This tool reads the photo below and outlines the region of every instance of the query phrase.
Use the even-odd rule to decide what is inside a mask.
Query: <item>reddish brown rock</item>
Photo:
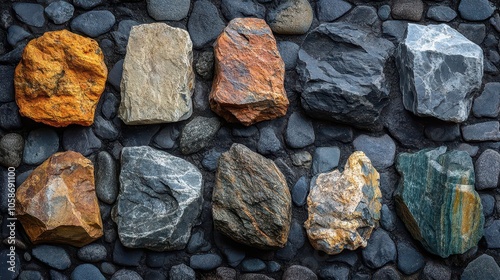
[[[81,247],[103,236],[103,227],[94,184],[94,170],[92,162],[77,152],[69,151],[54,154],[34,170],[31,174],[17,190],[16,195],[16,213],[18,218],[32,242],[36,244],[41,243],[61,243]]]
[[[108,71],[104,62],[104,56],[98,44],[95,40],[78,35],[66,30],[46,32],[43,36],[29,42],[24,50],[21,61],[16,68],[14,81],[15,85],[16,99],[21,115],[28,117],[36,121],[58,127],[62,127],[74,124],[89,126],[93,123],[95,108],[104,89]]]
[[[284,63],[279,54],[276,43],[271,30],[264,20],[253,18],[236,18],[231,21],[217,40],[214,47],[215,59],[215,77],[209,99],[212,110],[230,122],[240,122],[244,125],[248,126],[260,121],[268,120],[280,117],[286,114],[289,102],[284,87],[284,78],[285,72]]]

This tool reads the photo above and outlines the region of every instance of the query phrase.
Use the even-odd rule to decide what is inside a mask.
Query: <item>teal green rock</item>
[[[464,151],[454,151],[446,152],[446,146],[435,149],[425,149],[413,154],[403,153],[398,156],[397,163],[397,170],[401,175],[401,179],[395,194],[397,212],[414,238],[420,241],[428,251],[444,258],[454,254],[460,254],[477,245],[483,234],[484,219],[480,197],[474,188],[475,178],[474,169],[471,157]]]

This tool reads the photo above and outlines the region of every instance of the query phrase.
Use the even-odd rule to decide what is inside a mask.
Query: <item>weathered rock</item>
[[[17,190],[16,197],[16,204],[17,216],[30,239],[34,243],[61,243],[81,247],[103,236],[103,227],[94,185],[94,170],[91,162],[80,154],[72,151],[62,153],[56,153],[35,169]]]
[[[422,17],[423,12],[424,8],[424,3],[420,0],[400,0],[398,1],[394,1],[392,7],[392,11],[391,11],[393,18],[398,19],[408,20],[415,21],[419,21]]]
[[[496,151],[491,149],[487,149],[478,158],[475,163],[475,169],[476,189],[478,190],[493,189],[497,188],[499,182],[500,170],[500,154]]]
[[[212,110],[230,122],[239,122],[248,126],[260,121],[273,119],[285,115],[289,102],[284,87],[284,63],[279,54],[276,43],[271,31],[264,20],[252,18],[238,18],[231,21],[216,41],[214,50],[215,54],[216,70],[213,86],[209,99]]]
[[[95,108],[104,89],[107,77],[107,70],[102,52],[96,41],[70,32],[66,30],[47,32],[42,36],[29,42],[24,50],[22,60],[16,68],[14,81],[16,94],[16,101],[19,107],[21,115],[34,119],[35,121],[58,127],[66,126],[70,124],[77,124],[87,126],[93,124]]]
[[[489,117],[496,118],[500,111],[500,83],[496,82],[486,84],[483,91],[480,96],[475,99],[472,107],[472,111],[475,117]]]
[[[392,53],[394,46],[391,42],[376,35],[370,30],[348,22],[324,23],[309,33],[305,40],[299,53],[297,70],[303,88],[301,98],[301,103],[306,112],[312,117],[336,121],[363,128],[373,129],[379,126],[378,121],[381,111],[387,103],[389,92],[388,85],[384,71],[384,67]]]
[[[182,159],[161,151],[145,146],[138,147],[126,147],[122,150],[120,179],[120,191],[113,216],[113,220],[117,223],[119,237],[124,246],[131,248],[146,248],[158,251],[183,249],[189,241],[192,227],[201,212],[202,200],[202,175],[194,165]]]
[[[234,144],[228,152],[223,153],[219,161],[212,201],[213,205],[212,209],[215,228],[236,241],[259,248],[264,249],[283,247],[287,240],[290,228],[291,218],[291,198],[285,177],[274,163],[240,144]]]
[[[471,142],[486,141],[500,141],[500,123],[497,121],[489,121],[485,122],[477,123],[462,126],[462,135],[465,141]]]
[[[327,173],[320,174],[312,186],[307,200],[309,216],[304,225],[307,231],[309,239],[314,248],[330,254],[337,254],[346,249],[354,250],[360,247],[365,247],[373,229],[377,226],[380,218],[381,202],[381,193],[379,187],[379,174],[372,165],[370,161],[363,152],[355,152],[349,158],[342,174],[337,170]]]
[[[442,257],[447,257],[452,254],[461,254],[476,245],[483,234],[484,219],[480,197],[474,189],[475,180],[473,163],[467,152],[457,151],[446,152],[446,147],[441,147],[433,150],[426,149],[413,154],[403,153],[398,156],[397,169],[401,175],[401,181],[395,193],[396,204],[399,215],[414,238],[420,241],[427,250]]]
[[[0,144],[0,165],[7,167],[17,167],[21,164],[24,145],[24,140],[20,134],[14,133],[10,133],[1,137]]]
[[[472,105],[473,92],[481,87],[483,72],[483,52],[480,47],[467,39],[457,31],[445,24],[424,26],[415,24],[408,24],[407,35],[403,42],[398,46],[396,64],[400,73],[400,88],[403,95],[403,102],[406,109],[419,116],[432,116],[445,121],[462,122],[467,119]]]
[[[220,121],[215,117],[209,118],[198,116],[191,121],[186,125],[182,131],[180,139],[180,149],[183,154],[191,154],[199,151],[206,147],[213,138],[219,129],[221,125]]]
[[[312,23],[314,17],[312,8],[307,0],[285,0],[283,1],[279,1],[277,6],[269,11],[267,15],[267,21],[273,32],[280,34],[287,34],[291,35],[298,34],[305,34],[309,29]]]
[[[120,117],[127,125],[147,124],[173,122],[184,120],[190,117],[192,112],[192,104],[191,99],[194,89],[194,74],[192,66],[192,44],[187,32],[179,28],[171,27],[164,23],[152,23],[132,27],[127,47],[127,52],[124,60],[121,87],[121,102],[119,110]]]
[[[500,279],[500,268],[493,257],[483,254],[478,257],[469,263],[463,272],[461,276],[461,280],[487,279]]]

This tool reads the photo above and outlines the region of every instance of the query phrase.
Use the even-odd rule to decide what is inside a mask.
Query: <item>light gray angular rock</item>
[[[476,90],[481,86],[483,73],[483,51],[479,46],[470,41],[457,31],[445,24],[424,26],[415,24],[408,24],[407,35],[403,42],[398,46],[396,64],[400,73],[400,88],[403,95],[403,102],[406,109],[419,116],[431,116],[446,121],[450,121],[458,123],[465,121],[469,114],[472,104],[472,98]]]
[[[497,121],[490,121],[462,126],[462,135],[465,141],[471,142],[490,141],[500,141],[500,123]]]
[[[166,20],[171,21],[177,21],[181,20],[187,16],[189,11],[190,5],[191,0],[147,0],[147,6],[148,14],[153,18],[158,21]]]
[[[184,120],[190,117],[192,113],[192,102],[191,98],[194,90],[194,72],[192,66],[192,43],[188,33],[183,29],[171,27],[164,23],[152,23],[132,27],[127,47],[127,52],[124,60],[121,87],[121,102],[119,110],[119,116],[127,125],[147,124],[173,122]]]
[[[220,121],[215,117],[210,118],[198,116],[191,121],[186,125],[182,131],[180,139],[180,146],[182,154],[191,154],[199,151],[206,147],[213,138],[219,129],[221,125]]]
[[[194,165],[182,159],[161,151],[145,146],[127,147],[122,149],[120,181],[120,192],[112,216],[117,225],[119,237],[124,246],[132,248],[145,248],[158,251],[183,249],[188,243],[191,233],[191,229],[201,212],[202,204],[202,175]]]

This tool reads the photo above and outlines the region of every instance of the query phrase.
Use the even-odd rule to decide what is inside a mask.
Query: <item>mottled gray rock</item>
[[[447,6],[441,5],[437,5],[439,6],[430,6],[427,12],[427,18],[429,18],[436,21],[443,22],[448,22],[456,18],[457,14],[453,9]]]
[[[269,126],[267,126],[259,130],[260,132],[260,136],[257,145],[257,149],[260,154],[266,155],[275,153],[281,150],[282,146],[281,142],[276,135],[275,131],[274,131],[273,127]]]
[[[10,133],[3,136],[0,141],[0,165],[7,167],[17,167],[21,164],[23,156],[24,141],[23,137],[19,134],[15,133]]]
[[[116,272],[115,272],[111,278],[111,280],[124,280],[122,279],[131,280],[143,280],[143,278],[136,272],[132,270],[125,269],[121,269]]]
[[[431,25],[425,26],[414,24],[409,24],[406,39],[398,46],[396,64],[400,72],[400,88],[403,95],[403,102],[406,109],[419,116],[432,116],[445,121],[462,122],[466,120],[472,105],[473,92],[481,87],[483,71],[483,53],[481,48],[447,25]]]
[[[98,10],[94,11],[90,11],[82,14],[78,16],[72,20],[70,26],[73,31],[77,32],[82,33],[90,37],[97,37],[107,32],[112,28],[115,23],[115,18],[113,14],[109,11],[105,10]]]
[[[203,79],[208,80],[212,80],[214,72],[214,54],[213,50],[209,50],[203,52],[199,54],[198,58],[195,64],[195,69],[196,71]],[[198,82],[195,86],[195,92],[197,91],[197,87],[199,83]],[[205,108],[209,106],[199,106]],[[206,96],[202,96],[204,97],[205,100]]]
[[[320,279],[345,279],[345,280],[349,279],[349,267],[346,266],[341,264],[328,264],[321,268],[318,272]]]
[[[118,175],[117,164],[111,155],[105,151],[101,151],[98,155],[95,170],[95,180],[96,194],[99,199],[104,202],[110,204],[114,203],[118,194]]]
[[[190,154],[195,153],[199,151],[208,146],[210,142],[216,134],[219,129],[221,124],[217,117],[212,117],[210,118],[198,116],[196,117],[187,124],[182,131],[180,138],[180,149],[183,154]]]
[[[184,264],[180,264],[172,267],[169,272],[169,279],[174,280],[196,280],[196,275],[194,270],[188,266]]]
[[[370,160],[373,165],[377,170],[386,168],[392,166],[394,162],[396,147],[395,143],[389,135],[386,134],[380,137],[374,137],[366,135],[361,135],[356,138],[353,143],[355,149],[359,151],[363,151]]]
[[[480,96],[475,99],[472,107],[472,111],[475,117],[487,117],[496,118],[500,111],[500,83],[496,82],[492,82],[486,84],[483,91]]]
[[[437,263],[433,261],[428,261],[426,264],[422,273],[422,280],[447,280],[451,279],[451,270],[447,267]]]
[[[81,264],[76,267],[71,274],[70,280],[86,280],[90,279],[99,280],[104,280],[106,279],[101,273],[97,267],[91,264]]]
[[[14,75],[15,67],[6,65],[0,65],[0,102],[4,103],[5,102],[9,102],[14,101]]]
[[[458,31],[464,35],[467,38],[476,44],[480,44],[485,40],[486,34],[486,28],[484,24],[462,23],[458,25]]]
[[[313,126],[312,121],[308,119],[304,116],[297,112],[295,112],[289,117],[288,121],[285,137],[287,145],[293,148],[301,148],[305,147],[314,143],[315,139],[315,134]]]
[[[266,18],[266,20],[273,32],[278,34],[295,35],[305,34],[309,29],[313,21],[314,15],[311,5],[308,0],[283,0],[275,3],[277,4],[271,7],[268,11]]]
[[[266,8],[254,0],[222,0],[221,5],[221,9],[222,13],[228,21],[229,21],[235,18],[253,17],[254,18],[264,18],[265,16]]]
[[[312,163],[312,157],[310,153],[306,151],[302,151],[292,154],[290,157],[294,166],[303,167],[309,169]]]
[[[292,265],[286,269],[283,275],[283,280],[317,280],[318,278],[314,272],[308,268],[304,266],[296,265]]]
[[[88,10],[93,8],[99,5],[104,1],[102,0],[73,0],[73,4],[78,7]]]
[[[330,22],[334,21],[342,16],[348,12],[352,7],[350,3],[343,0],[319,0],[317,4],[317,10],[318,20],[326,22]]]
[[[407,275],[411,275],[419,270],[424,267],[425,263],[424,258],[421,253],[416,250],[413,246],[405,242],[402,241],[397,244],[398,262],[397,260],[398,269],[402,272]]]
[[[489,122],[484,122],[462,126],[462,135],[465,141],[475,142],[486,141],[500,141],[500,123],[497,121],[487,121]]]
[[[401,280],[403,279],[401,275],[395,267],[391,266],[385,266],[374,273],[372,277],[372,280]]]
[[[85,262],[98,262],[102,261],[106,259],[107,253],[106,247],[101,244],[97,243],[93,243],[83,247],[78,250],[77,255],[79,259]]]
[[[461,0],[458,9],[461,17],[466,20],[475,21],[480,21],[484,20],[488,18],[492,15],[495,10],[494,6],[487,0]]]
[[[63,1],[55,1],[50,4],[45,8],[45,12],[48,18],[52,20],[55,24],[62,24],[68,21],[73,17],[74,11],[74,7],[70,3]]]
[[[488,149],[483,152],[475,162],[475,166],[476,184],[475,186],[477,190],[492,189],[497,188],[499,180],[500,172],[500,155],[496,150]]]
[[[325,172],[330,171],[334,168],[337,167],[340,159],[340,149],[337,147],[316,147],[313,157],[312,170],[312,175]]]
[[[419,21],[422,17],[424,6],[423,0],[399,0],[393,2],[391,12],[393,18],[398,19],[415,21]]]
[[[483,254],[470,262],[464,270],[461,276],[461,280],[466,280],[487,279],[500,279],[500,268],[493,257]]]
[[[120,193],[118,197],[113,219],[117,223],[120,240],[125,246],[133,248],[146,248],[154,250],[177,250],[185,247],[189,239],[192,227],[201,212],[202,198],[202,176],[195,166],[184,160],[173,156],[165,152],[153,149],[145,146],[139,147],[127,147],[122,150],[120,181]]]
[[[63,248],[49,245],[39,245],[34,247],[32,251],[32,255],[38,260],[47,265],[51,267],[59,270],[63,270],[68,269],[71,265],[71,260],[68,254]]]
[[[222,261],[222,259],[219,255],[215,254],[205,254],[201,255],[192,255],[190,258],[190,267],[196,270],[200,270],[205,271],[212,270],[216,268],[221,265]]]
[[[191,0],[147,0],[147,9],[150,16],[158,21],[168,20],[166,21],[177,21],[181,20],[187,16],[189,11]]]
[[[387,232],[381,229],[377,229],[377,230],[373,232],[369,240],[368,241],[368,245],[362,250],[362,254],[365,264],[369,267],[373,269],[379,268],[390,262],[395,262],[397,253],[396,250],[396,245]]]
[[[59,138],[56,132],[49,128],[39,128],[41,129],[32,130],[28,135],[25,142],[23,156],[23,163],[31,165],[38,165],[44,161],[53,154],[58,151],[59,147]]]
[[[12,25],[8,28],[7,33],[7,41],[11,46],[15,47],[17,44],[19,42],[30,37],[32,35],[23,28],[17,25]]]
[[[217,276],[219,280],[232,280],[236,279],[236,277],[237,273],[235,269],[230,268],[226,267],[220,267],[216,269],[216,276]]]
[[[215,40],[223,30],[226,25],[222,19],[216,6],[207,0],[200,0],[194,2],[193,7],[188,23],[188,30],[191,37],[193,41],[193,46],[196,48],[200,48]]]
[[[24,23],[36,27],[42,27],[45,23],[44,10],[43,6],[39,4],[27,3],[12,3],[12,7],[18,19]]]

